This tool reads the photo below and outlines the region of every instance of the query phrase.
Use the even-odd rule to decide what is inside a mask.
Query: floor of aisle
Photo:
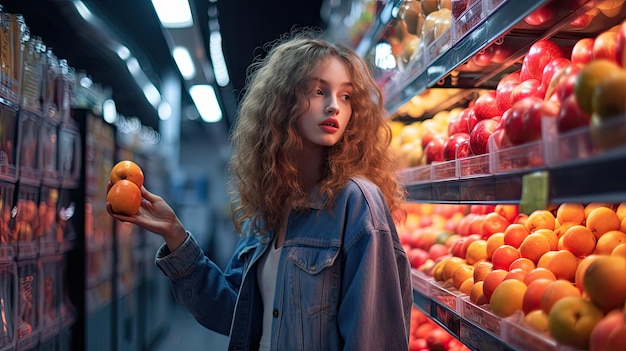
[[[169,322],[168,330],[154,348],[153,351],[171,351],[175,350],[196,351],[224,351],[228,348],[227,337],[213,332],[205,328],[198,323],[189,312],[186,311],[182,306],[175,304],[172,308],[172,317]]]

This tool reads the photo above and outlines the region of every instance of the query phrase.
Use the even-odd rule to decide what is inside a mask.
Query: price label
[[[538,171],[523,176],[522,181],[522,191],[520,203],[520,211],[529,214],[536,210],[547,208],[549,193],[549,173],[546,171]]]

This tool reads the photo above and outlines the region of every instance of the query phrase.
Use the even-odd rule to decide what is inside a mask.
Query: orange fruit
[[[558,249],[565,249],[571,251],[575,256],[582,257],[592,254],[596,247],[596,238],[592,231],[585,226],[581,225],[574,225],[567,230],[559,240],[562,247]]]
[[[474,265],[474,271],[473,278],[474,282],[476,282],[483,281],[487,274],[493,270],[493,265],[491,261],[483,261]]]
[[[528,236],[529,232],[524,225],[518,223],[515,223],[508,225],[504,232],[504,244],[510,245],[518,249],[525,237]]]
[[[491,260],[493,264],[494,269],[499,269],[508,270],[512,262],[521,257],[520,251],[512,246],[508,245],[502,245],[494,250]]]
[[[597,254],[604,255],[611,255],[613,251],[618,245],[626,243],[626,233],[618,230],[612,230],[602,234],[598,240],[595,248]]]
[[[110,173],[110,179],[113,184],[121,180],[126,179],[132,182],[140,188],[143,186],[144,179],[144,175],[142,170],[135,162],[128,160],[123,160],[115,164]]]
[[[126,179],[122,179],[114,183],[107,193],[106,201],[111,204],[112,212],[127,215],[134,215],[139,209],[141,205],[142,199],[141,191],[137,185],[131,181]]]
[[[621,222],[618,217],[616,213],[612,209],[605,207],[598,207],[590,212],[586,220],[585,225],[593,232],[597,239],[599,239],[601,235],[609,231],[614,230],[620,230]]]
[[[537,309],[540,309],[540,305],[541,297],[545,289],[553,280],[542,278],[540,279],[534,279],[531,283],[527,285],[527,289],[524,295],[522,309],[525,314]]]
[[[550,211],[546,210],[536,210],[531,213],[524,224],[527,230],[531,233],[539,229],[547,229],[554,230],[556,222],[556,218]]]
[[[590,263],[599,257],[601,256],[593,254],[587,256],[580,261],[579,264],[575,273],[575,279],[574,281],[575,285],[581,292],[582,293],[584,289],[583,290],[584,282],[584,275],[586,270]]]
[[[547,237],[539,233],[535,233],[529,234],[523,241],[520,246],[519,251],[522,257],[526,258],[530,260],[535,263],[537,263],[541,257],[547,252],[550,251],[550,245],[549,241]]]
[[[626,244],[623,243],[616,246],[611,253],[612,256],[620,256],[626,258]]]
[[[618,216],[618,217],[622,222],[626,217],[626,202],[623,202],[619,203],[615,211]]]
[[[581,260],[568,250],[560,250],[556,251],[551,251],[546,254],[544,254],[537,264],[537,267],[546,268],[553,272],[557,279],[567,280],[573,283],[575,278],[576,270],[580,261]]]
[[[492,272],[488,273],[484,280],[482,281],[482,285],[483,293],[489,302],[493,292],[498,285],[503,282],[504,278],[508,273],[508,271],[501,269],[494,269]]]
[[[487,241],[483,239],[479,239],[470,243],[467,248],[466,257],[466,261],[469,265],[473,265],[479,262],[487,259]]]
[[[552,272],[546,268],[539,267],[532,270],[528,272],[524,278],[524,282],[528,285],[530,285],[534,280],[541,279],[557,280],[556,277],[553,272]]]
[[[470,277],[461,283],[461,284],[458,289],[461,292],[469,296],[471,292],[471,290],[474,284],[474,281],[472,277]]]
[[[527,286],[522,281],[514,279],[509,279],[501,282],[494,290],[489,301],[490,307],[493,313],[501,317],[508,317],[518,310],[522,310],[524,294],[527,290]]]
[[[455,270],[452,276],[452,282],[455,288],[459,289],[463,282],[469,278],[473,278],[474,268],[472,265],[466,264],[462,264]]]
[[[589,214],[594,210],[598,208],[603,207],[611,209],[613,208],[613,204],[609,203],[601,202],[593,202],[588,204],[587,204],[584,211],[585,215],[585,219],[588,218]]]
[[[549,229],[541,228],[542,229],[537,229],[534,233],[540,234],[546,237],[548,240],[550,246],[550,250],[556,250],[558,245],[558,239],[559,239],[557,235],[554,231]]]
[[[555,303],[566,296],[570,296],[581,297],[581,294],[577,287],[572,283],[565,280],[558,279],[553,281],[544,288],[542,295],[540,299],[540,307],[545,313],[549,315],[550,311]]]
[[[504,243],[504,233],[495,233],[486,239],[487,241],[487,245],[486,249],[487,253],[487,257],[488,259],[492,259],[493,252],[499,247],[503,245]]]
[[[488,303],[488,301],[483,292],[483,286],[484,282],[483,281],[479,281],[474,283],[470,291],[469,297],[472,302],[478,305],[483,305]]]
[[[582,224],[585,219],[584,206],[580,203],[563,203],[559,205],[557,210],[556,217],[559,223],[574,222],[578,224]]]
[[[531,260],[527,258],[523,257],[521,257],[512,262],[510,266],[509,267],[509,271],[514,270],[512,269],[520,268],[527,272],[528,272],[536,268],[536,263]]]

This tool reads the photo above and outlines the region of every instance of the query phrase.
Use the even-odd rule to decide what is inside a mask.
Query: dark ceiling
[[[32,35],[40,36],[59,58],[67,59],[69,65],[90,75],[94,81],[105,87],[110,87],[119,113],[128,116],[137,116],[147,125],[158,130],[158,117],[151,105],[147,102],[129,74],[124,64],[109,50],[104,49],[97,34],[85,29],[84,22],[77,16],[71,0],[0,0],[5,12],[23,14]],[[208,6],[217,6],[224,54],[231,81],[230,85],[220,90],[219,95],[224,102],[233,104],[242,88],[245,80],[245,71],[255,55],[261,54],[260,47],[296,26],[312,26],[324,28],[324,24],[320,17],[320,10],[323,0],[296,1],[290,0],[267,0],[263,1],[245,0],[220,0],[213,2],[206,0],[191,0],[203,37],[203,42],[208,44]],[[111,31],[137,55],[147,76],[158,86],[162,78],[168,74],[178,74],[150,0],[82,0],[108,26]],[[189,96],[183,91],[183,107],[192,103]],[[235,99],[224,99],[229,95]],[[232,120],[233,116],[225,116]]]

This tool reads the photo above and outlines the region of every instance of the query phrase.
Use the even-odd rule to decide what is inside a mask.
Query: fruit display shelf
[[[479,306],[471,302],[468,297],[454,288],[436,281],[431,277],[415,269],[412,272],[414,305],[470,349],[483,351],[488,350],[508,351],[525,350],[554,351],[577,351],[565,345],[558,344],[555,340],[531,330],[523,321],[523,317],[520,313],[504,318],[499,317],[489,310],[488,305]]]
[[[447,203],[521,203],[530,196],[544,203],[583,202],[601,201],[612,202],[621,202],[626,196],[626,185],[620,180],[626,166],[626,147],[623,140],[613,147],[604,148],[598,145],[593,138],[588,127],[583,127],[561,134],[547,132],[547,137],[538,141],[512,147],[500,149],[493,147],[490,153],[405,169],[399,173],[411,199],[420,202]],[[616,131],[625,127],[621,123],[614,126]]]

